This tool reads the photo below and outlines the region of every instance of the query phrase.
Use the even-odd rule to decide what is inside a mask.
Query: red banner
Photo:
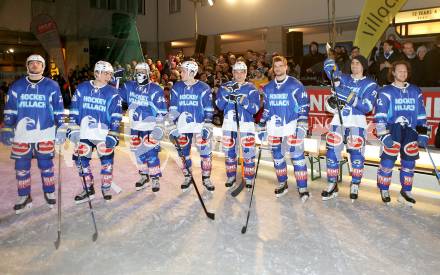
[[[329,128],[329,125],[333,117],[332,114],[325,111],[325,100],[330,94],[330,89],[327,87],[306,87],[309,97],[310,102],[309,125],[313,135],[320,135],[327,132]],[[428,123],[432,128],[430,144],[434,144],[434,137],[440,122],[440,88],[422,88]],[[368,139],[375,138],[373,134],[374,127],[373,122],[373,115],[372,113],[367,116],[368,128]]]

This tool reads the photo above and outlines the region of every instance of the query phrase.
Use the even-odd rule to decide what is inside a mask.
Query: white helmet
[[[26,61],[26,66],[27,66],[29,62],[34,61],[38,61],[42,63],[43,65],[43,71],[45,67],[45,60],[41,55],[33,54],[29,56]]]
[[[233,65],[233,66],[232,70],[234,71],[239,70],[243,70],[247,71],[247,67],[245,63],[243,61],[239,61],[237,62]]]
[[[146,63],[138,63],[135,67],[136,75],[135,73],[136,80],[140,85],[149,79],[150,69],[149,65]],[[144,70],[147,72],[146,74],[138,72],[137,71],[139,70]]]
[[[148,75],[150,72],[150,68],[148,64],[143,62],[144,63],[138,63],[135,67],[135,71],[140,70],[146,70]]]
[[[197,74],[198,70],[198,64],[194,61],[186,61],[181,64],[182,69],[183,68],[184,68],[190,72],[193,72],[194,76]]]
[[[96,71],[101,72],[109,72],[114,73],[113,67],[112,66],[109,62],[103,61],[98,61],[95,65],[94,69],[95,73]]]
[[[43,67],[43,72],[45,68],[45,60],[41,55],[35,54],[33,54],[29,56],[26,61],[26,66],[28,75],[42,75],[42,73],[40,74],[34,74],[30,73],[29,68],[28,66],[29,62],[33,61],[37,61],[42,63]]]

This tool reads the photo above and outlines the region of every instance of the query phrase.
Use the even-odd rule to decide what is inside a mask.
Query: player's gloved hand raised
[[[206,140],[211,138],[213,134],[213,130],[214,126],[211,122],[205,122],[203,127],[202,128],[201,135],[202,139]]]
[[[379,137],[380,140],[385,147],[389,147],[389,148],[393,147],[394,142],[392,138],[391,134],[386,134],[384,135]]]
[[[115,135],[109,134],[106,137],[105,144],[107,148],[115,148],[119,143],[119,137]]]
[[[0,130],[0,141],[6,146],[11,146],[14,138],[14,132],[12,128],[8,127],[5,127]]]

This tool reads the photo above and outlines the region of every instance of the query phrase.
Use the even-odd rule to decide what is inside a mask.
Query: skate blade
[[[400,203],[407,206],[412,207],[413,207],[415,203],[410,202],[406,200],[401,196],[399,196],[397,200]]]
[[[322,197],[323,202],[324,201],[327,201],[337,197],[338,196],[338,192],[334,192],[334,193],[327,197]]]
[[[15,210],[16,215],[18,215],[24,212],[24,210],[25,212],[28,207],[29,209],[32,208],[32,203],[28,203],[24,208],[17,210]]]
[[[276,194],[276,197],[279,198],[283,196],[288,193],[288,192],[287,188],[284,192],[283,190],[283,193]]]
[[[302,197],[301,198],[302,203],[304,203],[308,200],[310,196],[306,195],[305,195]]]
[[[155,189],[154,187],[152,190],[153,193],[159,192],[161,190],[159,188]]]
[[[188,187],[180,190],[182,190],[182,193],[185,193],[189,191],[190,189],[191,191],[192,185],[192,184]]]
[[[84,198],[86,199],[75,201],[76,204],[81,204],[89,201],[89,199],[90,197],[90,200],[93,200],[95,197],[95,195],[91,195],[90,194],[89,198]]]
[[[49,209],[53,209],[55,204],[47,204]]]
[[[140,187],[135,187],[136,191],[139,191],[147,188],[149,186],[145,185]]]

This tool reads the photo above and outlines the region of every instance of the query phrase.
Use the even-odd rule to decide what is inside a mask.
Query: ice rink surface
[[[289,169],[289,193],[278,199],[273,194],[276,179],[273,167],[264,164],[260,167],[247,234],[241,234],[241,229],[245,222],[250,194],[244,190],[237,198],[232,198],[224,186],[225,179],[223,158],[215,154],[213,165],[213,181],[216,185],[215,194],[203,193],[208,210],[216,212],[215,222],[206,218],[194,190],[182,194],[180,187],[183,177],[178,165],[175,151],[164,148],[160,154],[164,176],[161,180],[161,191],[153,195],[151,188],[136,192],[133,183],[138,179],[137,170],[127,149],[118,148],[115,161],[114,180],[124,190],[109,203],[104,202],[98,188],[97,196],[93,201],[99,233],[98,241],[92,242],[93,226],[87,202],[76,206],[72,198],[82,187],[75,168],[70,164],[70,151],[65,151],[66,159],[62,161],[62,236],[60,249],[55,251],[54,244],[57,234],[57,209],[49,210],[44,201],[38,172],[35,161],[32,168],[33,208],[20,215],[15,215],[12,209],[16,199],[16,185],[12,162],[7,148],[0,146],[0,274],[440,274],[440,200],[416,195],[417,203],[413,209],[397,203],[397,193],[393,190],[391,206],[386,206],[381,202],[378,190],[369,184],[361,186],[359,201],[352,203],[348,196],[348,181],[342,183],[338,199],[322,202],[320,193],[325,184],[323,179],[309,182],[312,198],[303,204],[298,198],[292,173]],[[195,178],[200,190],[204,189],[201,184],[199,158],[193,153]],[[96,188],[100,186],[98,160],[93,161]]]

